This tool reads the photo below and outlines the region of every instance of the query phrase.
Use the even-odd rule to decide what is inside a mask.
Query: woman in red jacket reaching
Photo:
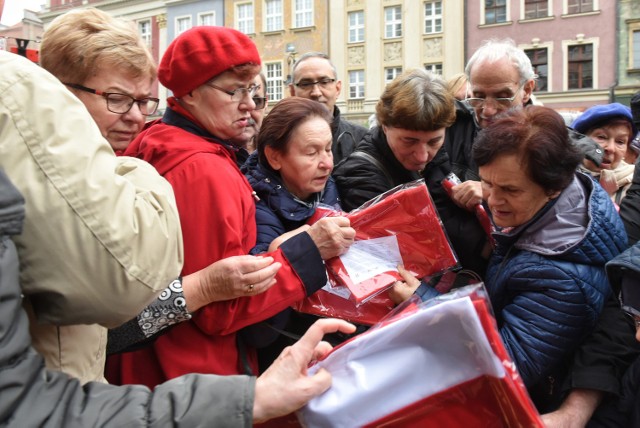
[[[237,148],[230,141],[248,126],[251,111],[262,106],[256,104],[254,79],[260,70],[260,59],[254,43],[245,35],[233,29],[207,26],[194,28],[183,33],[170,44],[159,66],[158,75],[160,82],[174,93],[162,118],[152,123],[127,147],[125,155],[138,157],[152,164],[173,185],[182,225],[185,261],[182,274],[187,275],[223,258],[248,253],[256,243],[255,200],[251,187],[235,163]],[[356,235],[346,218],[332,218],[288,240],[276,251],[268,254],[282,265],[276,277],[277,284],[259,295],[250,284],[246,290],[246,296],[226,301],[210,303],[196,312],[190,321],[178,325],[155,341],[151,347],[115,356],[116,362],[110,364],[109,381],[119,383],[141,383],[152,387],[166,380],[188,373],[239,374],[256,372],[255,352],[240,341],[235,333],[242,328],[266,319],[316,291],[326,283],[323,259],[344,253]]]

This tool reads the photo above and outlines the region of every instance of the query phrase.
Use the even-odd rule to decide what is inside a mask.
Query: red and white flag
[[[325,367],[332,375],[333,383],[329,390],[313,400],[298,413],[301,424],[308,427],[356,427],[371,426],[422,427],[429,426],[464,427],[487,426],[495,427],[544,426],[501,342],[486,298],[473,294],[424,306],[408,315],[401,317],[363,334],[335,349],[327,358],[310,367],[309,374]]]

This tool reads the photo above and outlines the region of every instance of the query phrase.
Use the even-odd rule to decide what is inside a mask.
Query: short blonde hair
[[[40,65],[63,82],[82,84],[90,76],[96,74],[99,70],[112,69],[122,70],[133,78],[146,77],[153,81],[157,74],[156,64],[151,54],[139,35],[133,23],[112,16],[95,8],[72,10],[54,19],[43,35],[40,51]]]

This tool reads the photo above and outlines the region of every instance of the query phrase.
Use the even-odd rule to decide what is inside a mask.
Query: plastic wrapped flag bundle
[[[307,404],[298,414],[301,424],[307,427],[442,427],[470,427],[481,426],[504,427],[543,427],[542,422],[520,378],[501,341],[485,290],[481,283],[465,287],[423,303],[409,302],[405,309],[332,351],[327,357],[310,368],[309,374],[325,367],[332,375],[333,381],[330,389]]]
[[[441,274],[458,266],[458,260],[451,246],[441,221],[423,180],[417,180],[394,188],[371,200],[349,213],[339,212],[330,207],[319,206],[309,224],[313,223],[323,217],[341,215],[348,217],[356,231],[355,242],[346,254],[326,261],[329,282],[325,287],[293,307],[298,311],[326,317],[335,317],[366,325],[373,325],[390,312],[395,306],[384,290],[401,278],[397,272],[397,265],[401,264],[420,278]]]
[[[348,288],[355,303],[360,304],[389,287],[395,281],[401,279],[397,271],[397,265],[400,264],[420,278],[448,270],[458,266],[458,260],[451,246],[441,221],[425,185],[422,179],[393,188],[345,215],[351,220],[351,225],[356,231],[355,242],[345,254],[327,261],[327,268],[337,284]]]

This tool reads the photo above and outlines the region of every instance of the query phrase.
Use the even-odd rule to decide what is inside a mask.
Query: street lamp
[[[285,51],[286,56],[286,60],[288,67],[288,73],[285,81],[283,82],[287,85],[292,82],[292,67],[295,62],[295,58],[297,53],[295,45],[292,43],[287,43]]]

